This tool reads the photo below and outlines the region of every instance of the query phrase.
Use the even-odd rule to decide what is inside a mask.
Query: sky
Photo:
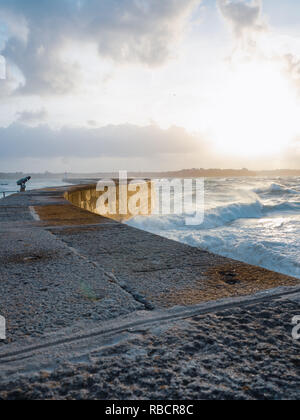
[[[300,168],[300,2],[295,0],[28,0],[1,0],[0,7],[0,171],[51,172],[96,172],[124,170],[175,170],[185,168],[246,168],[253,169]]]

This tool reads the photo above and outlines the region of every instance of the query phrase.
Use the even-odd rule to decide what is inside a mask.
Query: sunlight
[[[290,142],[299,128],[299,111],[295,95],[290,84],[285,78],[276,62],[267,62],[254,61],[240,63],[226,79],[225,85],[217,95],[216,106],[214,110],[214,125],[215,141],[218,148],[223,152],[240,156],[258,156],[271,155],[282,151]]]

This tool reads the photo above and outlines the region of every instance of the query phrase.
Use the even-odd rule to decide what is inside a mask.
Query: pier
[[[6,318],[6,340],[0,341],[0,398],[6,398],[146,398],[182,399],[187,398],[228,398],[236,396],[247,399],[256,398],[284,398],[299,397],[299,355],[300,343],[292,338],[292,318],[300,314],[300,280],[219,256],[130,227],[113,219],[103,217],[88,210],[95,185],[83,186],[74,186],[51,188],[14,195],[0,201],[0,315]]]

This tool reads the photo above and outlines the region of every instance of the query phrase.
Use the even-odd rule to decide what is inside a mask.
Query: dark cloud
[[[47,126],[29,127],[19,123],[16,123],[7,128],[0,128],[0,153],[1,159],[30,158],[71,158],[124,157],[136,158],[143,157],[154,158],[160,155],[182,154],[184,163],[184,155],[189,153],[198,152],[204,149],[204,143],[200,139],[188,134],[183,128],[174,127],[164,131],[156,126],[140,127],[132,125],[109,126],[95,129],[73,128],[64,128],[60,130],[52,130]]]
[[[13,15],[22,17],[23,31],[12,31],[3,54],[18,66],[24,74],[26,81],[22,91],[28,93],[64,93],[73,89],[79,74],[78,68],[67,63],[61,56],[61,49],[68,41],[93,42],[97,44],[100,55],[110,58],[118,62],[141,63],[148,66],[160,65],[168,59],[171,51],[171,46],[175,43],[182,32],[184,23],[195,5],[199,4],[201,0],[59,0],[1,0],[0,11],[0,22]]]
[[[199,135],[195,136],[188,133],[182,128],[176,127],[164,130],[154,125],[146,127],[140,127],[133,125],[124,125],[108,126],[101,128],[64,128],[60,130],[53,130],[46,126],[31,127],[17,122],[6,128],[0,128],[0,160],[2,167],[19,169],[24,168],[41,171],[43,169],[60,170],[66,165],[71,165],[74,171],[84,167],[84,171],[100,171],[95,162],[101,162],[109,172],[113,168],[126,167],[136,170],[151,169],[155,168],[161,170],[168,168],[201,167],[253,167],[253,159],[225,156],[213,148],[209,140]],[[300,155],[300,142],[297,138],[286,150],[278,156],[282,167],[298,167]],[[266,162],[264,157],[255,162],[256,167],[265,168]],[[88,166],[88,162],[93,162],[92,166]],[[142,161],[145,166],[141,166]]]
[[[17,114],[17,119],[19,123],[27,124],[30,125],[34,125],[39,124],[45,120],[47,116],[47,114],[46,110],[42,109],[43,110],[35,111],[25,111]]]
[[[244,0],[217,0],[218,7],[223,17],[231,26],[236,37],[240,38],[246,35],[250,35],[254,32],[258,32],[266,29],[266,24],[262,18],[262,4],[261,0],[252,0],[251,2]]]

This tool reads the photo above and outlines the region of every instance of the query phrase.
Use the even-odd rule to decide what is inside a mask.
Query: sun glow
[[[253,157],[266,155],[271,156],[283,150],[290,142],[296,134],[299,127],[299,110],[296,95],[290,83],[285,77],[283,71],[276,62],[268,62],[252,61],[240,63],[225,78],[225,82],[216,96],[214,114],[213,129],[215,141],[219,150],[227,154]]]

